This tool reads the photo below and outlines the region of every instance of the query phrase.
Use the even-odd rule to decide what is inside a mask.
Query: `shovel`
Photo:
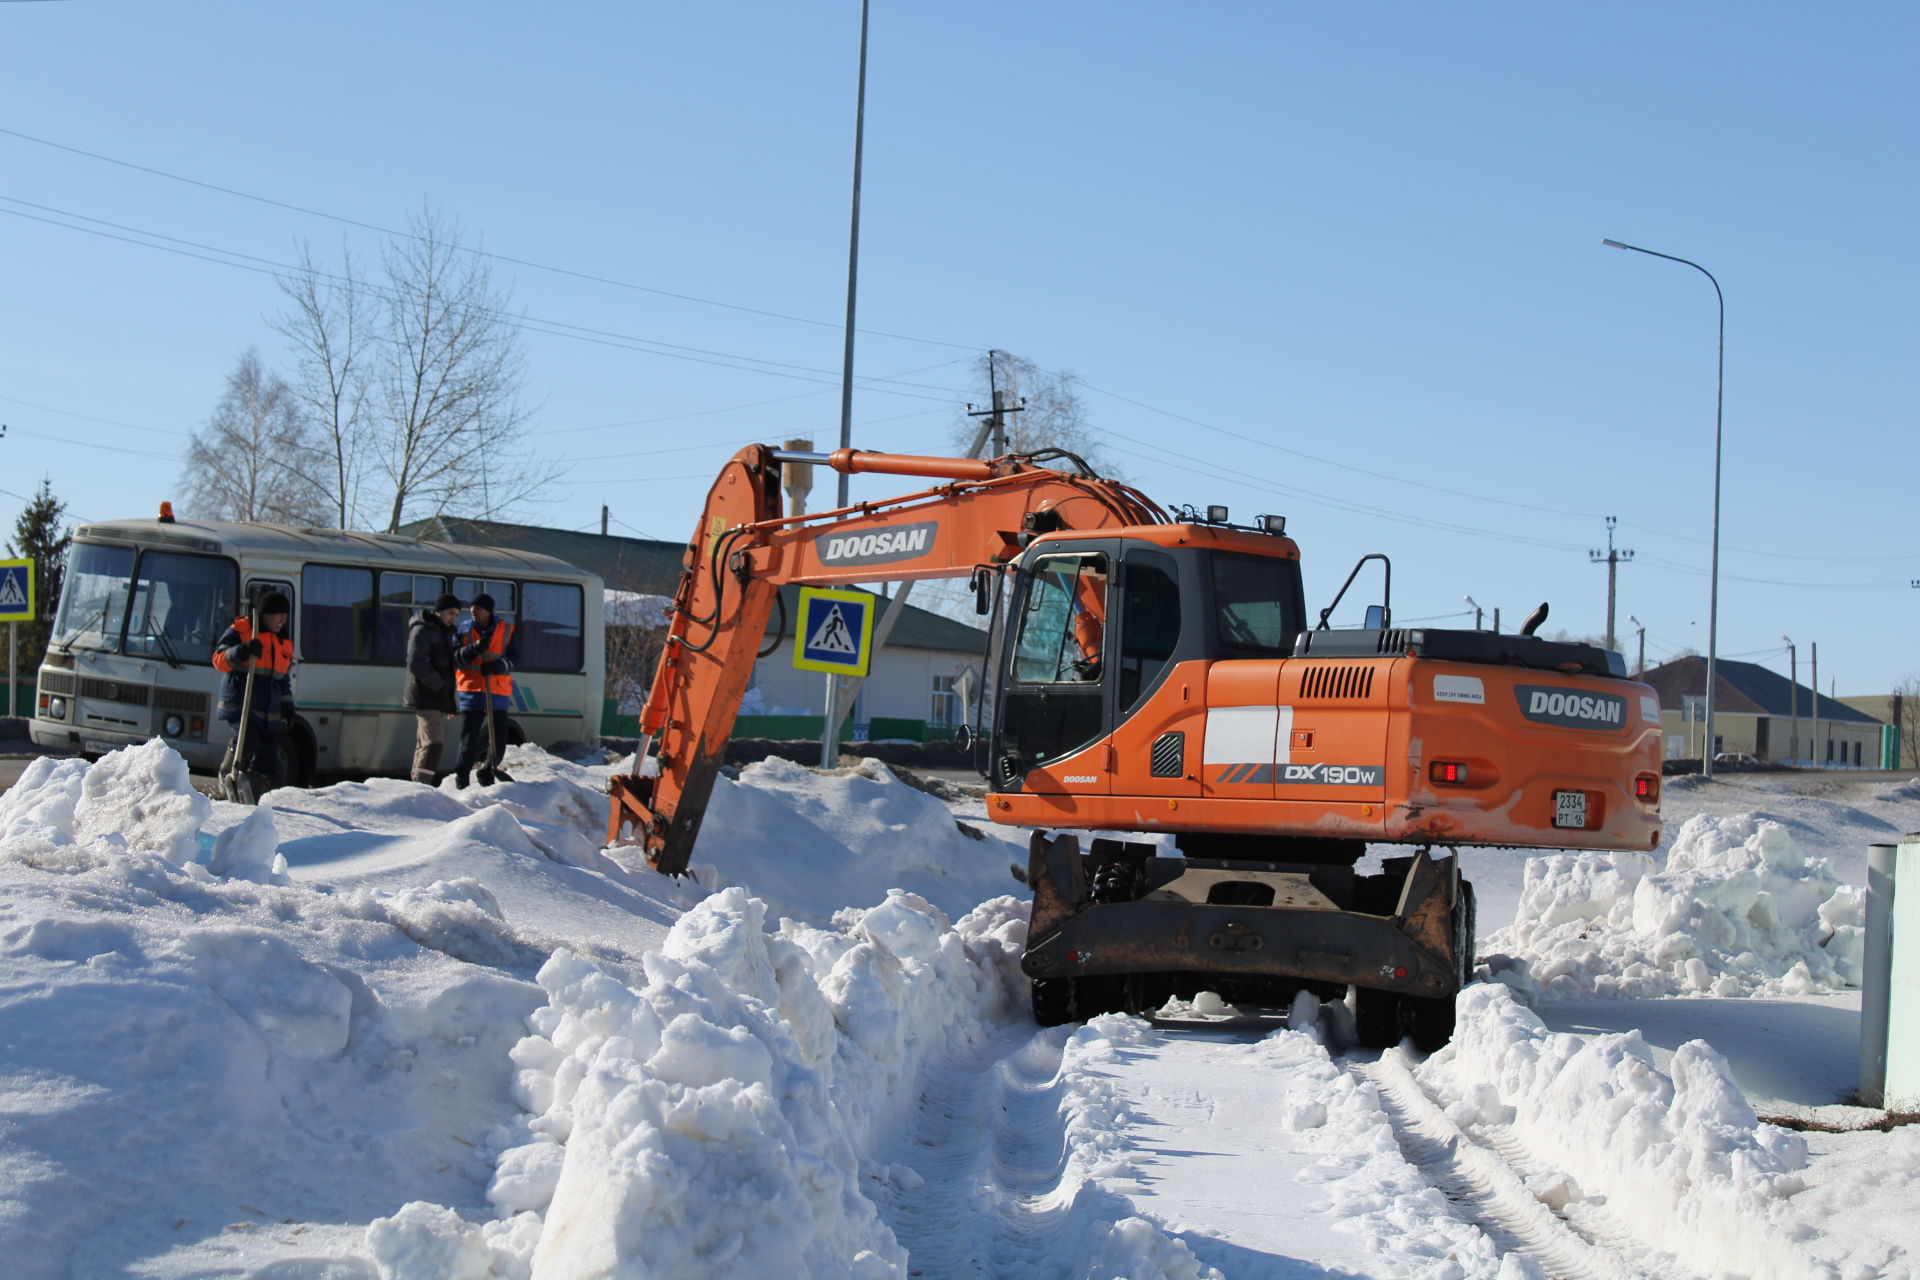
[[[222,798],[231,802],[253,805],[256,801],[251,775],[245,767],[251,704],[256,674],[253,656],[249,655],[245,664],[246,674],[240,717],[226,768],[218,779],[218,789]],[[259,637],[259,592],[257,586],[249,591],[249,639],[257,641]]]

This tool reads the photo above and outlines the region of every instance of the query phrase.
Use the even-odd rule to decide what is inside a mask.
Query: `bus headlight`
[[[184,729],[184,721],[178,713],[167,715],[163,722],[163,732],[166,737],[175,738],[180,737]]]
[[[51,719],[64,720],[67,714],[67,699],[57,696],[50,699],[48,705],[48,714]]]

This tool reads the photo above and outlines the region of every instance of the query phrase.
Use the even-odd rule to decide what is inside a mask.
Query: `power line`
[[[420,239],[414,234],[232,188],[0,127],[1,134],[39,145],[183,184],[392,237]],[[843,328],[841,323],[791,315],[668,290],[474,248],[462,248],[463,252],[505,263],[623,289],[838,331]],[[858,332],[872,336],[968,351],[977,351],[977,344],[964,344],[862,328]]]
[[[276,278],[312,274],[341,287],[391,302],[394,295],[376,284],[204,244],[0,194],[0,200],[130,234],[122,235],[92,227],[78,226],[14,209],[0,208],[2,214]],[[838,387],[839,377],[834,371],[727,352],[720,352],[537,317],[517,316],[496,309],[476,307],[474,312],[534,332],[670,358]],[[864,390],[921,399],[957,399],[961,393],[957,389],[864,376],[858,380]],[[922,395],[895,387],[939,391],[940,397]]]

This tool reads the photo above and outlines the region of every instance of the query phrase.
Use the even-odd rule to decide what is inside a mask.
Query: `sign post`
[[[832,676],[866,676],[870,664],[876,597],[859,590],[802,588],[800,597],[792,663],[796,669],[822,672]],[[839,709],[835,698],[829,697],[822,737],[824,766],[837,762]]]
[[[17,715],[17,652],[18,622],[33,621],[36,615],[34,562],[31,558],[0,560],[0,620],[7,621],[9,634],[8,655],[7,704],[5,715]]]

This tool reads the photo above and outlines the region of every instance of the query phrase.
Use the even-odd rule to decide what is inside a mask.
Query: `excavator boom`
[[[800,454],[757,444],[742,450],[723,467],[710,492],[676,588],[663,655],[640,719],[642,742],[631,774],[614,779],[609,842],[638,841],[655,869],[673,874],[684,872],[781,584],[816,585],[965,576],[981,566],[996,571],[1019,555],[1026,542],[1039,533],[1165,524],[1166,513],[1125,484],[1037,465],[1033,458],[957,459],[841,450],[831,454]],[[791,463],[823,465],[839,472],[914,476],[947,482],[899,497],[792,517],[780,511],[780,466]],[[650,745],[658,740],[657,773],[643,777]]]

